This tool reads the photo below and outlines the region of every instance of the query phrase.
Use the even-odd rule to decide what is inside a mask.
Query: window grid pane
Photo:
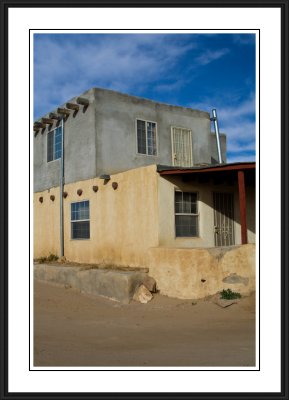
[[[148,122],[147,125],[147,142],[148,154],[151,155],[156,155],[156,124],[151,122]]]
[[[90,216],[89,215],[89,201],[84,201],[82,202],[72,203],[71,206],[71,221],[84,220],[89,220]]]
[[[175,194],[175,217],[176,237],[193,237],[198,236],[198,232],[197,197],[197,193],[193,193],[176,191]]]
[[[56,159],[61,158],[62,150],[62,134],[61,127],[58,127],[54,132],[54,136],[55,140],[54,141],[54,159]]]
[[[54,130],[48,133],[47,138],[47,162],[48,162],[61,158],[62,152],[62,131],[61,127],[59,127]]]
[[[155,155],[157,154],[156,133],[156,123],[152,122],[148,122],[141,120],[137,120],[137,150],[139,154]]]
[[[71,239],[90,239],[90,228],[89,201],[82,201],[84,202],[71,203]]]

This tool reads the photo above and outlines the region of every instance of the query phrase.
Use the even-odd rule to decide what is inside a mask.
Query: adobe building
[[[91,89],[34,123],[34,257],[47,256],[52,253],[78,263],[107,264],[134,267],[146,267],[156,280],[161,293],[174,297],[185,298],[201,298],[228,287],[243,293],[249,293],[255,289],[255,163],[226,164],[226,136],[221,134],[222,164],[217,163],[216,137],[211,132],[211,121],[209,113],[191,109],[163,104],[103,89]]]

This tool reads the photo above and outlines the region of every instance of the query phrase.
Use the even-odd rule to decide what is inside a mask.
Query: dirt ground
[[[156,294],[151,302],[144,304],[132,302],[127,306],[105,298],[88,296],[72,288],[66,288],[35,280],[34,293],[34,364],[36,366],[141,366],[145,367],[154,366],[207,366],[255,366],[255,304],[253,296],[241,299],[239,303],[223,309],[210,301],[198,301],[173,299]]]

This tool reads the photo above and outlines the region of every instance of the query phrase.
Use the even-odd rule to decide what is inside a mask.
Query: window
[[[191,130],[183,128],[172,127],[172,142],[173,164],[175,166],[181,166],[185,167],[193,165],[192,148],[192,134]]]
[[[152,155],[156,155],[157,153],[156,136],[156,123],[154,122],[145,121],[141,120],[137,120],[137,152],[140,154]]]
[[[89,201],[83,201],[81,202],[71,203],[71,239],[90,239],[90,224],[89,205]]]
[[[193,193],[176,191],[175,194],[175,221],[176,237],[194,237],[198,236],[198,208],[197,193]]]
[[[61,158],[62,148],[62,134],[61,127],[57,127],[57,128],[47,133],[47,161],[48,162]]]

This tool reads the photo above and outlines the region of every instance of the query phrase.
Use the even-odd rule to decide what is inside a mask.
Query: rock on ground
[[[150,301],[153,297],[153,296],[149,290],[142,284],[136,289],[134,296],[133,295],[133,300],[143,303],[146,303]]]

